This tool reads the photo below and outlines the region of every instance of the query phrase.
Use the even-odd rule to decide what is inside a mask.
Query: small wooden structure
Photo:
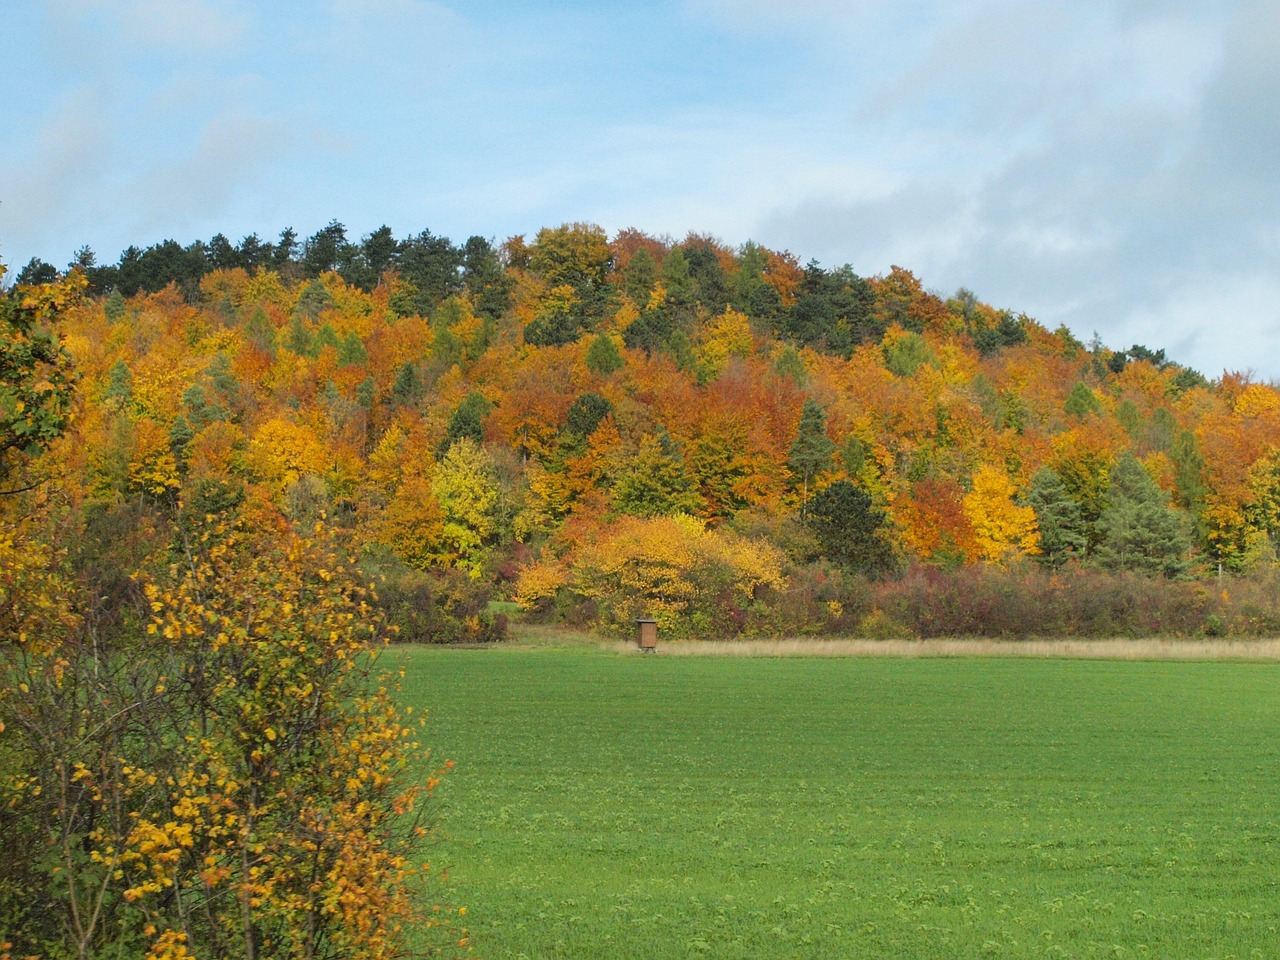
[[[656,652],[657,628],[657,621],[653,619],[641,618],[635,621],[637,625],[637,643],[640,650],[645,653],[651,653]]]

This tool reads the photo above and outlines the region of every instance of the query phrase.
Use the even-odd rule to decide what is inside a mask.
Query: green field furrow
[[[1280,957],[1280,664],[957,659],[759,659],[621,656],[592,650],[452,650],[406,649],[406,698],[431,709],[428,740],[458,767],[440,790],[443,838],[434,858],[450,865],[448,900],[466,906],[479,953],[486,958],[867,957]]]

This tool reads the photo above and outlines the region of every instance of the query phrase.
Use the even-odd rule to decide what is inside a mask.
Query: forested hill
[[[1023,579],[1144,576],[1166,584],[1270,569],[1280,528],[1280,392],[1234,374],[1212,382],[1143,345],[1118,352],[981,301],[965,289],[944,300],[903,267],[870,278],[749,243],[736,249],[695,234],[679,243],[573,223],[495,245],[476,236],[460,246],[426,232],[398,241],[386,227],[354,243],[337,222],[301,243],[295,236],[130,248],[108,267],[82,249],[75,265],[88,290],[55,324],[78,374],[76,417],[40,463],[60,476],[64,512],[93,544],[78,561],[101,577],[147,560],[185,512],[211,513],[267,501],[296,525],[325,519],[384,588],[407,631],[434,639],[481,635],[491,628],[483,600],[510,598],[546,615],[623,629],[635,615],[653,614],[678,635],[873,629],[885,616],[874,590],[1004,570]],[[17,286],[63,281],[51,266],[35,260],[20,272]]]

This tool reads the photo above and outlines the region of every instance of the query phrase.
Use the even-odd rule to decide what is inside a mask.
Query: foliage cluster
[[[814,563],[793,572],[782,591],[771,592],[764,598],[754,634],[775,636],[858,637],[873,639],[970,636],[1009,639],[1068,637],[1232,636],[1265,637],[1280,631],[1280,601],[1275,570],[1263,570],[1217,582],[1151,577],[1136,571],[1107,571],[1074,564],[1051,573],[1028,561],[1014,566],[972,565],[951,569],[918,564],[889,579],[875,580],[829,564]]]
[[[538,615],[619,630],[636,614],[654,614],[676,635],[805,631],[812,622],[788,617],[788,586],[832,576],[891,580],[914,568],[1041,568],[1047,580],[1018,594],[1043,599],[1046,622],[1056,622],[1053,573],[1073,567],[1171,580],[1250,575],[1275,564],[1280,515],[1280,391],[1227,372],[1212,382],[1141,345],[1117,352],[982,302],[966,289],[944,299],[901,266],[870,278],[748,243],[736,249],[695,233],[680,241],[574,222],[496,244],[474,236],[460,246],[427,231],[399,240],[384,227],[357,241],[335,222],[308,238],[161,244],[125,252],[115,266],[99,267],[86,250],[75,260],[96,296],[64,312],[65,346],[82,376],[81,413],[51,454],[66,478],[73,512],[87,528],[140,530],[120,544],[93,540],[80,565],[111,588],[146,551],[159,508],[265,495],[297,525],[323,517],[380,583],[386,613],[416,639],[478,642],[503,635],[487,601],[519,598]],[[618,577],[622,544],[657,552],[644,575]],[[685,562],[722,543],[739,561]],[[42,264],[29,264],[22,277],[59,278]],[[1151,627],[1183,632],[1186,621],[1154,619]]]
[[[421,859],[422,811],[441,770],[415,781],[421,756],[416,722],[395,698],[377,651],[389,638],[368,579],[358,574],[343,534],[325,524],[325,489],[310,472],[318,453],[273,419],[247,445],[228,438],[229,413],[193,385],[184,399],[193,421],[174,419],[167,430],[140,413],[157,400],[145,381],[113,362],[98,407],[81,405],[68,431],[72,383],[62,315],[74,312],[82,277],[75,273],[41,288],[20,287],[5,306],[6,336],[2,376],[8,443],[0,470],[7,492],[0,500],[0,833],[8,847],[0,863],[0,957],[304,958],[402,956],[410,937],[437,927],[453,950],[466,951],[467,933],[426,908],[428,869]],[[227,457],[258,458],[261,482],[248,484],[225,467]],[[103,444],[77,452],[86,420],[110,431]],[[76,453],[87,473],[74,475]]]
[[[267,504],[252,511],[195,524],[168,552],[171,563],[137,572],[128,629],[106,630],[70,566],[32,535],[30,524],[6,519],[0,561],[3,603],[0,700],[0,832],[13,844],[0,867],[0,920],[12,955],[99,956],[113,952],[160,957],[399,957],[409,927],[434,920],[422,915],[419,811],[438,774],[413,784],[404,769],[418,750],[415,726],[393,699],[376,659],[380,628],[363,583],[318,528],[304,538]]]

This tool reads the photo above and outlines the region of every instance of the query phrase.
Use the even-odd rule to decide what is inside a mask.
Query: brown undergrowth
[[[684,656],[788,657],[1021,657],[1132,660],[1280,660],[1280,639],[1225,640],[1221,639],[1032,639],[1015,641],[967,638],[914,640],[828,639],[783,638],[722,641],[659,642],[658,654]],[[634,644],[618,642],[608,646],[620,652],[638,652]]]

